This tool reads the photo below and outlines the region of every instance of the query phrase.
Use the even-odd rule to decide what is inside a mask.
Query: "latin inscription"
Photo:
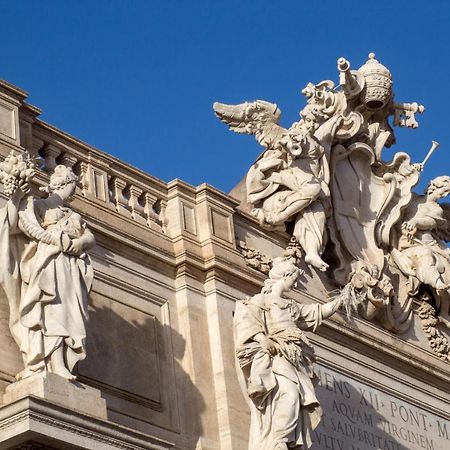
[[[450,421],[382,392],[325,368],[318,366],[316,370],[319,380],[316,392],[323,409],[322,423],[313,432],[312,438],[313,442],[312,450],[414,450],[418,449],[433,450],[443,450],[450,449]]]

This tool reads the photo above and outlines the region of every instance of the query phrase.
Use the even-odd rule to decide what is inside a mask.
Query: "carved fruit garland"
[[[448,362],[450,362],[450,346],[447,339],[437,327],[439,320],[436,316],[436,309],[429,303],[424,300],[416,312],[421,320],[422,327],[429,341],[429,345],[438,356]]]

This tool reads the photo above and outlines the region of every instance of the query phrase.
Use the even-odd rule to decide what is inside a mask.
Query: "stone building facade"
[[[40,110],[26,102],[27,93],[8,83],[0,82],[0,155],[3,160],[12,150],[42,157],[43,163],[32,189],[36,194],[57,164],[69,165],[83,180],[72,205],[86,220],[98,243],[91,252],[94,270],[87,329],[87,358],[77,365],[77,381],[55,393],[43,386],[40,392],[24,393],[13,399],[5,394],[0,411],[0,449],[115,449],[244,450],[247,445],[250,413],[237,381],[233,340],[233,314],[236,302],[259,292],[266,277],[264,264],[287,248],[290,236],[280,231],[265,231],[234,197],[205,184],[195,187],[177,179],[167,184],[81,141],[39,119]],[[323,421],[313,434],[314,450],[424,449],[441,450],[450,449],[450,363],[437,355],[429,346],[426,328],[416,312],[411,326],[406,333],[396,334],[357,316],[348,321],[340,312],[326,321],[316,334],[308,335],[317,352],[318,393],[324,412]],[[6,390],[22,367],[21,355],[8,327],[8,304],[4,295],[0,297],[0,391]],[[291,294],[298,303],[325,303],[335,287],[326,276],[306,269],[306,281]],[[7,198],[0,193],[2,206]]]

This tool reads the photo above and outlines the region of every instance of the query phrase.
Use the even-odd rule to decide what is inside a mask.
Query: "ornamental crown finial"
[[[364,75],[366,88],[364,92],[364,102],[367,108],[374,110],[380,109],[386,105],[392,98],[392,77],[390,71],[375,58],[375,53],[371,52],[368,56],[368,59],[365,64],[360,67],[358,71]]]

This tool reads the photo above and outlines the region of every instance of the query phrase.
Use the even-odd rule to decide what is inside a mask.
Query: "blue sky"
[[[99,148],[166,181],[177,177],[195,185],[206,182],[227,192],[238,183],[261,150],[252,137],[233,134],[213,116],[212,102],[238,103],[259,98],[276,102],[282,110],[282,124],[288,126],[296,120],[305,100],[299,93],[308,81],[316,82],[329,78],[337,81],[336,59],[344,55],[357,69],[372,51],[392,71],[397,101],[423,103],[428,110],[419,117],[420,127],[416,130],[398,130],[396,151],[407,150],[416,162],[423,159],[433,139],[442,143],[424,171],[421,187],[432,177],[450,172],[450,124],[448,119],[450,8],[448,1],[360,1],[176,0],[9,1],[0,0],[2,57],[0,77],[30,92],[29,101],[43,109],[42,119]],[[385,160],[394,152],[387,150]]]

